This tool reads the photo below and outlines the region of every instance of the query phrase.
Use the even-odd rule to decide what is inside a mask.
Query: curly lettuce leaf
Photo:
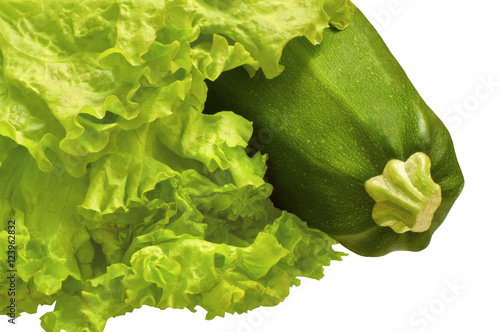
[[[324,267],[344,254],[332,250],[333,240],[291,214],[276,209],[269,198],[273,188],[264,179],[267,155],[248,156],[245,149],[252,133],[251,123],[229,111],[212,115],[202,114],[207,91],[205,80],[214,80],[224,71],[243,65],[251,75],[261,68],[269,79],[284,70],[279,64],[282,49],[291,38],[304,35],[313,43],[321,42],[321,31],[330,24],[342,29],[348,24],[353,8],[348,0],[252,2],[170,0],[166,1],[11,1],[3,2],[0,14],[0,247],[8,248],[8,220],[16,220],[17,275],[16,296],[18,314],[36,312],[38,305],[56,303],[55,310],[43,316],[42,327],[47,331],[103,331],[108,318],[148,305],[163,308],[205,308],[208,319],[228,313],[241,313],[263,305],[276,305],[288,295],[290,287],[299,285],[299,276],[321,279]],[[0,306],[4,309],[8,301],[8,253],[0,251]]]

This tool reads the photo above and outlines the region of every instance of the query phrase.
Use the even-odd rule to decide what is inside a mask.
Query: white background
[[[291,294],[284,302],[274,308],[261,308],[244,315],[230,315],[205,322],[203,309],[194,314],[186,310],[159,310],[147,307],[108,321],[105,332],[146,330],[151,331],[261,332],[276,331],[387,332],[500,331],[500,324],[497,317],[500,310],[500,273],[498,267],[500,248],[500,168],[498,156],[500,149],[500,4],[493,0],[393,0],[356,0],[356,4],[376,27],[426,102],[443,120],[451,132],[466,181],[465,189],[442,226],[437,230],[429,247],[420,253],[397,252],[380,258],[364,258],[353,254],[327,268],[323,279],[319,281],[304,279],[300,287],[292,289]],[[14,328],[6,322],[7,316],[1,316],[0,331],[41,331],[38,318],[51,307],[46,306],[36,315],[22,315]],[[335,249],[344,250],[340,245]]]

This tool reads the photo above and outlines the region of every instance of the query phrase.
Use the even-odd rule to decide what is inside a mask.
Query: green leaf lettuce
[[[202,113],[207,91],[205,79],[214,80],[224,71],[243,65],[251,75],[261,68],[270,79],[284,70],[279,64],[282,49],[290,39],[304,35],[313,43],[321,42],[321,31],[330,24],[344,29],[352,13],[352,4],[344,1],[164,1],[11,1],[3,2],[0,14],[0,308],[8,305],[8,220],[16,221],[17,274],[16,295],[17,312],[35,313],[39,305],[55,303],[55,310],[42,316],[42,327],[47,331],[103,331],[107,319],[146,305],[162,308],[205,308],[208,318],[247,311],[262,305],[276,305],[288,295],[290,286],[299,285],[299,276],[321,279],[324,266],[343,255],[331,249],[335,241],[291,214],[275,208],[269,197],[273,187],[264,181],[266,156],[258,153],[250,158],[245,151],[252,132],[251,123],[229,111],[210,115]]]

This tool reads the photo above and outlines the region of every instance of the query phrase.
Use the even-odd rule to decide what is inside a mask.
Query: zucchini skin
[[[208,96],[204,112],[213,113],[223,110],[230,110],[252,121],[254,126],[253,145],[269,155],[267,179],[274,187],[272,199],[276,206],[296,214],[310,225],[325,232],[348,249],[362,256],[379,256],[398,250],[419,251],[427,247],[435,230],[440,226],[463,188],[464,179],[457,160],[451,138],[445,126],[420,97],[408,78],[381,38],[361,12],[357,10],[349,27],[345,30],[325,29],[322,43],[314,47],[304,38],[294,38],[285,47],[281,61],[286,67],[281,75],[269,81],[260,71],[252,78],[240,67],[224,73],[213,82],[208,82]],[[364,184],[367,180],[382,173],[385,166],[391,159],[405,160],[414,153],[421,151],[431,158],[431,174],[434,181],[441,186],[442,201],[434,215],[431,226],[427,231],[420,233],[409,232],[398,234],[388,227],[377,226],[371,215],[375,202],[365,191]]]

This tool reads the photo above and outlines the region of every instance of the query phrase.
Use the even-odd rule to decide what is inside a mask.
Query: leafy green
[[[353,6],[346,1],[182,1],[12,1],[3,2],[0,17],[0,303],[2,309],[9,303],[7,274],[8,220],[16,220],[17,312],[35,313],[39,305],[56,302],[55,310],[42,316],[42,327],[47,331],[103,331],[107,319],[146,305],[162,308],[205,308],[208,318],[279,303],[287,296],[291,286],[300,284],[298,277],[322,278],[324,266],[343,255],[332,249],[333,240],[291,214],[275,208],[269,197],[273,187],[264,181],[266,155],[247,156],[245,148],[253,130],[250,122],[228,111],[210,115],[202,113],[207,91],[205,79],[214,80],[224,71],[243,65],[251,74],[261,68],[269,79],[284,70],[279,64],[282,48],[292,38],[303,35],[314,43],[321,42],[321,31],[330,23],[342,29],[349,21]]]

